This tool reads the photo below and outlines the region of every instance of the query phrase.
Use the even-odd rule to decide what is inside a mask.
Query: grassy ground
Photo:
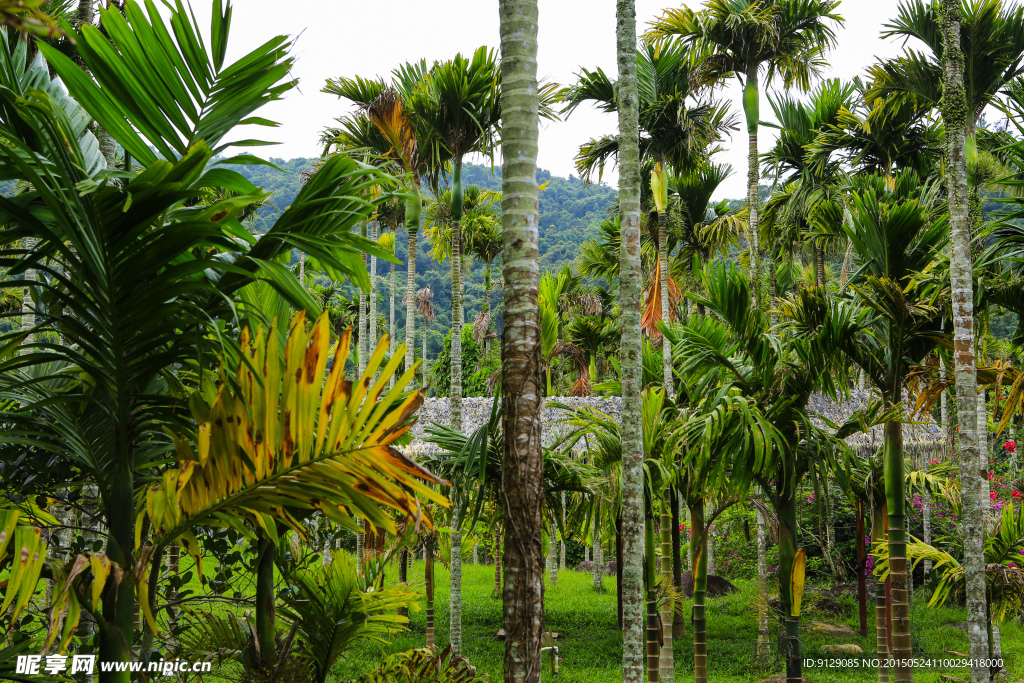
[[[605,578],[606,593],[594,592],[590,574],[560,571],[557,587],[546,587],[546,627],[560,634],[561,671],[558,679],[567,683],[609,683],[621,681],[621,634],[616,625],[615,578]],[[716,683],[744,683],[761,680],[785,670],[773,642],[771,664],[760,670],[752,665],[756,635],[756,619],[753,612],[754,583],[740,583],[741,593],[709,601],[708,618],[709,679]],[[464,653],[472,663],[496,681],[501,681],[504,643],[494,636],[501,627],[501,600],[492,596],[494,581],[493,566],[466,565],[463,570],[463,631]],[[963,608],[927,608],[924,594],[919,592],[912,614],[916,655],[952,656],[946,651],[967,652],[966,635],[952,625],[967,618]],[[333,672],[332,683],[347,681],[370,669],[390,653],[423,646],[425,630],[424,611],[413,612],[409,632],[398,635],[390,645],[358,644]],[[1009,681],[1024,677],[1024,631],[1019,621],[1007,622],[1002,625],[1003,652],[1010,672]],[[822,645],[837,643],[855,643],[863,649],[865,659],[874,655],[874,614],[869,604],[869,635],[839,640],[806,630],[802,633],[805,657],[816,658]],[[832,669],[805,668],[805,678],[812,683],[864,683],[877,680],[875,669],[857,668]],[[448,572],[436,563],[436,641],[439,648],[448,644]],[[676,673],[680,682],[693,678],[692,633],[687,623],[687,637],[675,642]],[[969,672],[923,668],[915,671],[915,680],[930,683],[945,674],[969,680]],[[857,628],[856,604],[849,599],[850,618],[830,619],[808,615],[806,620],[818,618]],[[411,576],[423,577],[423,562],[416,562]],[[545,657],[544,680],[553,680]],[[684,607],[689,613],[690,601]]]

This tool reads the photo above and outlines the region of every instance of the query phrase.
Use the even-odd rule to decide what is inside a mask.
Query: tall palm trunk
[[[557,545],[557,530],[553,523],[549,531],[548,544],[548,552],[546,560],[546,564],[548,571],[549,580],[548,585],[552,587],[557,586],[557,580],[558,568],[556,551]]]
[[[886,600],[886,583],[881,575],[877,575],[875,586],[876,653],[879,662],[877,679],[879,683],[889,683],[889,668],[885,661],[890,654],[889,643],[888,618]],[[884,502],[875,501],[872,511],[872,547],[885,541],[887,525]],[[879,557],[873,553],[874,565],[878,565]]]
[[[794,602],[802,598],[802,585],[795,585],[793,579],[796,578],[794,570],[798,555],[803,552],[797,545],[797,502],[795,498],[797,483],[790,472],[786,477],[790,481],[779,495],[776,510],[779,522],[779,569],[780,601],[783,607],[785,640],[786,678],[787,683],[799,683],[802,679],[802,649],[799,631],[799,608]]]
[[[426,627],[425,640],[425,644],[427,648],[434,648],[435,644],[434,581],[434,553],[432,541],[428,539],[424,546],[425,562],[424,572],[426,605],[425,610]]]
[[[816,275],[816,286],[820,288],[824,287],[825,283],[825,261],[824,250],[821,245],[816,244],[815,247]]]
[[[451,237],[452,316],[452,327],[450,352],[451,366],[450,398],[449,403],[452,429],[462,431],[462,330],[463,324],[461,242],[461,222],[463,210],[462,165],[461,156],[454,159],[454,167],[451,197],[452,232]]]
[[[560,534],[559,539],[559,566],[564,570],[566,566],[566,544],[564,534]],[[566,514],[566,495],[564,491],[560,493],[561,499],[561,515],[562,529],[565,530]]]
[[[405,369],[413,368],[414,360],[415,336],[415,302],[414,297],[416,289],[416,244],[420,221],[422,199],[420,194],[419,181],[413,181],[411,188],[413,193],[406,201],[406,226],[408,233],[407,279],[405,296],[406,308],[406,348]]]
[[[30,344],[33,342],[31,331],[36,325],[36,318],[31,288],[28,284],[23,288],[21,326],[21,332],[26,335],[23,343]],[[33,269],[29,269],[24,272],[23,279],[27,282],[33,282],[36,278],[36,271]],[[27,237],[23,239],[26,251],[30,251],[35,247],[36,239]],[[23,354],[30,352],[28,348],[24,348],[21,352]]]
[[[133,555],[135,510],[134,499],[134,474],[130,465],[131,444],[127,440],[128,429],[127,420],[122,418],[120,426],[123,430],[117,445],[120,456],[113,475],[113,482],[108,510],[109,532],[106,548],[106,555],[125,572],[121,582],[106,590],[102,604],[103,621],[99,629],[98,659],[105,662],[129,662],[132,658],[132,646],[134,639],[136,592]],[[100,671],[99,683],[129,683],[131,677],[128,671]],[[123,416],[128,411],[120,411]]]
[[[255,622],[256,638],[260,652],[260,668],[266,671],[271,668],[276,658],[276,636],[275,611],[276,593],[274,589],[274,567],[276,547],[272,540],[260,536],[256,570],[255,593]]]
[[[541,541],[542,522],[541,515],[543,469],[540,413],[543,391],[541,343],[538,301],[539,269],[538,192],[536,180],[537,143],[539,127],[537,77],[537,0],[499,0],[501,50],[502,170],[503,275],[505,284],[505,302],[501,376],[504,411],[504,428],[502,500],[505,523],[503,609],[506,633],[504,674],[506,683],[538,683],[540,679],[543,626],[543,575]]]
[[[500,595],[502,588],[501,580],[502,576],[501,570],[502,566],[502,538],[500,525],[497,525],[495,530],[494,539],[494,561],[495,565],[494,584],[494,589],[495,595]]]
[[[396,349],[397,333],[395,325],[395,296],[396,276],[394,263],[389,263],[390,269],[389,298],[390,311],[389,318],[389,356],[393,357]],[[389,390],[393,388],[395,375],[393,373],[389,380]]]
[[[661,561],[660,574],[663,585],[667,587],[672,586],[673,566],[672,537],[672,518],[671,509],[672,493],[670,488],[666,488],[662,502],[660,531],[661,535]],[[675,610],[673,600],[668,600],[661,612],[661,617],[663,640],[659,657],[659,680],[663,683],[675,683],[674,666],[672,625]]]
[[[866,575],[865,521],[864,517],[863,500],[857,497],[855,511],[856,518],[855,537],[855,542],[857,546],[857,576],[858,594],[859,632],[862,637],[867,635]]]
[[[885,427],[885,457],[884,466],[885,490],[888,520],[889,579],[891,600],[890,607],[892,626],[892,655],[898,665],[912,657],[908,587],[908,567],[906,551],[905,488],[904,479],[904,454],[902,430],[902,422],[886,422]],[[893,670],[896,683],[911,681],[913,677],[913,668],[908,666],[895,666]]]
[[[377,256],[371,256],[369,274],[370,281],[369,306],[367,332],[367,341],[368,357],[375,351],[377,344],[377,280],[376,276],[377,266]],[[370,238],[375,244],[377,242],[378,224],[376,220],[372,220]]]
[[[767,544],[766,521],[761,509],[756,508],[756,529],[757,563],[758,570],[757,587],[758,603],[759,607],[758,614],[757,659],[761,662],[765,662],[770,654],[767,585]]]
[[[755,304],[760,302],[760,270],[759,227],[759,208],[760,204],[759,185],[758,133],[759,115],[759,103],[758,66],[755,62],[748,67],[743,97],[743,104],[748,132],[749,149],[748,158],[748,228],[750,236],[750,260],[751,288]]]
[[[366,313],[367,297],[366,292],[360,289],[359,293],[358,312],[358,336],[357,340],[358,372],[360,377],[362,376],[368,363],[368,352],[367,317]],[[368,238],[368,227],[366,222],[363,222],[360,227],[360,233],[363,238]],[[368,256],[364,253],[361,257],[363,267],[368,269]]]
[[[601,497],[599,494],[594,502],[593,525],[593,537],[592,541],[593,547],[593,586],[595,590],[603,590],[603,547],[601,543],[600,524]]]
[[[706,597],[707,575],[707,541],[704,520],[703,500],[689,506],[691,523],[691,560],[693,584],[693,600],[692,617],[694,652],[694,683],[708,683],[707,664],[707,636],[705,603]]]
[[[657,574],[655,550],[656,545],[653,513],[646,515],[644,524],[645,536],[645,558],[646,608],[646,645],[647,679],[648,683],[659,683],[660,667],[660,646],[658,628],[659,613],[657,607]]]
[[[451,546],[450,573],[450,644],[453,651],[456,655],[461,655],[462,649],[462,537],[460,529],[461,520],[458,505],[453,511],[453,525],[454,529],[450,536]]]
[[[974,352],[974,326],[971,233],[968,211],[968,188],[966,146],[967,128],[974,115],[969,111],[964,84],[964,55],[961,48],[960,0],[942,0],[937,4],[943,40],[943,82],[942,113],[946,137],[946,160],[951,245],[950,274],[954,330],[953,352],[958,416],[976,415],[977,388],[976,363]],[[989,503],[980,497],[982,479],[987,479],[979,465],[981,456],[976,430],[970,419],[960,419],[959,449],[966,600],[970,659],[988,658],[985,562],[984,555],[984,507]],[[986,667],[973,667],[971,677],[972,683],[987,683],[990,674]]]
[[[640,311],[641,307],[640,234],[640,177],[635,0],[621,0],[617,5],[618,110],[620,136],[619,147],[619,206],[621,231],[620,296],[622,331],[620,353],[622,400],[621,416],[622,478],[622,573],[623,683],[643,683],[643,588],[642,563],[644,542],[643,535],[643,455],[641,401],[642,373]]]
[[[428,327],[429,323],[425,315],[424,317],[423,326],[421,337],[422,348],[421,359],[422,382],[425,387],[428,382],[429,364],[427,354],[427,339]]]
[[[678,594],[682,592],[683,557],[681,543],[681,535],[680,502],[677,488],[673,486],[671,492],[672,520],[672,584]],[[682,639],[685,635],[685,614],[681,599],[674,606],[671,628],[673,639]]]
[[[407,585],[408,581],[408,571],[411,563],[411,559],[409,551],[403,548],[399,555],[398,581],[402,584]],[[401,607],[397,609],[397,615],[408,617],[408,607]]]

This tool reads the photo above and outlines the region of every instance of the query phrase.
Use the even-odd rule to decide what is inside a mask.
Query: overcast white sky
[[[402,62],[426,58],[428,62],[470,52],[480,45],[499,46],[498,3],[494,0],[294,0],[284,6],[276,0],[235,0],[230,53],[236,59],[281,32],[297,36],[295,74],[301,87],[261,113],[282,123],[279,129],[261,132],[261,138],[284,143],[264,150],[264,154],[285,158],[319,155],[318,137],[322,128],[347,110],[347,104],[319,91],[328,77],[344,75],[384,76]],[[579,66],[600,67],[615,75],[615,0],[540,0],[539,39],[539,76],[563,84],[571,83]],[[840,46],[830,54],[831,70],[825,75],[847,79],[859,74],[879,57],[895,56],[901,49],[901,42],[879,38],[881,26],[895,15],[895,0],[844,0],[838,11],[847,20],[840,32]],[[568,121],[542,124],[538,165],[562,177],[574,172],[573,160],[579,145],[590,138],[616,130],[616,116],[580,107]],[[732,164],[735,174],[724,184],[720,197],[744,197],[747,138],[743,128],[733,141],[726,140],[727,151],[717,159]],[[636,0],[639,32],[664,8],[680,6],[660,0]],[[737,86],[733,84],[720,94],[740,111]],[[192,0],[197,15],[209,17],[209,5],[203,0]],[[769,147],[773,130],[761,128],[761,151]],[[770,116],[770,107],[762,91],[761,118]],[[615,172],[605,174],[605,182],[616,183]]]

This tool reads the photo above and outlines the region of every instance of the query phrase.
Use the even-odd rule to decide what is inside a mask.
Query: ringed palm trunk
[[[603,547],[601,543],[600,524],[601,498],[599,494],[595,501],[594,509],[593,530],[593,537],[592,541],[593,549],[593,588],[599,591],[603,591]]]
[[[658,211],[658,238],[661,302],[661,318],[667,326],[670,319],[669,285],[666,218],[664,211]],[[663,361],[663,378],[666,394],[670,397],[674,397],[674,389],[672,351],[672,347],[667,337],[663,337],[662,345]]]
[[[367,345],[368,355],[373,353],[376,348],[377,342],[377,281],[376,277],[377,265],[377,256],[371,256],[369,274],[370,281],[369,304],[367,331]],[[377,240],[378,224],[375,219],[371,224],[371,231],[370,238],[375,244]]]
[[[389,302],[390,306],[389,323],[389,356],[393,357],[396,349],[397,331],[395,325],[395,293],[396,279],[394,262],[390,264]],[[392,374],[389,380],[389,389],[394,387],[394,374]]]
[[[622,419],[621,436],[623,469],[622,476],[622,569],[623,683],[643,683],[643,579],[642,572],[643,542],[643,459],[641,398],[642,382],[640,313],[641,305],[640,238],[640,175],[635,0],[622,0],[616,4],[617,32],[619,151],[619,203],[621,234],[620,295],[622,333],[620,351],[621,357]]]
[[[414,363],[415,333],[415,303],[414,298],[416,282],[416,244],[419,227],[422,201],[418,179],[412,183],[412,194],[406,201],[406,225],[408,233],[407,281],[406,288],[406,348],[405,369],[412,368]]]
[[[36,325],[36,317],[32,297],[32,293],[30,287],[26,285],[23,290],[21,324],[21,332],[26,335],[24,343],[31,344],[33,340],[30,332]],[[25,271],[23,279],[30,282],[36,280],[36,272],[33,268]],[[36,241],[34,238],[24,238],[25,249],[30,250],[34,248]],[[22,354],[29,353],[27,348],[21,351]]]
[[[553,523],[549,532],[548,545],[548,552],[546,560],[546,564],[548,571],[549,581],[548,585],[552,587],[557,586],[557,579],[558,569],[556,549],[557,549],[557,531]]]
[[[860,626],[860,636],[867,636],[866,573],[865,523],[864,514],[864,502],[857,497],[855,510],[856,518],[856,532],[855,541],[857,545],[858,599],[858,607]]]
[[[647,679],[648,683],[659,683],[660,667],[660,644],[658,624],[659,616],[657,605],[657,575],[655,548],[655,534],[652,513],[645,517],[645,565],[646,599]]]
[[[889,683],[889,667],[883,662],[890,655],[889,648],[888,618],[886,600],[886,583],[880,575],[876,575],[875,592],[876,648],[876,655],[880,662],[878,670],[878,683]],[[884,502],[880,505],[876,503],[872,511],[872,546],[885,540],[887,523]],[[874,565],[878,566],[879,558],[874,555]]]
[[[682,586],[683,558],[681,544],[681,535],[680,502],[677,488],[673,486],[671,492],[672,520],[672,586],[681,594]],[[673,639],[682,639],[685,635],[685,615],[681,599],[674,606],[671,628]]]
[[[433,649],[435,645],[434,582],[434,574],[433,570],[434,558],[433,546],[432,542],[429,538],[425,546],[425,566],[424,571],[426,606],[425,610],[426,626],[425,643],[427,648]]]
[[[540,325],[538,305],[539,266],[538,195],[536,176],[539,106],[537,84],[537,0],[499,0],[501,53],[502,167],[503,274],[505,285],[504,327],[502,337],[502,380],[504,441],[502,461],[503,517],[505,521],[503,611],[506,632],[504,674],[506,683],[540,683],[543,627],[543,575],[541,541],[542,520],[541,516],[543,467],[540,412],[543,390]]]
[[[462,649],[462,589],[462,535],[459,529],[459,510],[457,506],[454,511],[455,523],[455,528],[451,535],[450,584],[450,644],[453,651],[456,655],[461,655]]]
[[[694,652],[694,683],[708,683],[707,662],[707,644],[706,611],[705,605],[707,580],[707,540],[704,519],[703,500],[692,505],[688,505],[690,513],[692,546],[691,551],[691,560],[693,584],[693,598],[692,617]]]
[[[502,540],[501,529],[500,524],[496,526],[494,538],[494,560],[495,564],[494,585],[494,595],[501,595],[502,585],[501,581],[502,575],[501,571],[502,565]]]
[[[367,347],[368,349],[367,321],[366,309],[367,303],[367,293],[360,289],[359,295],[358,328],[357,350],[358,362],[358,370],[359,376],[362,376],[367,364],[368,358]],[[368,239],[368,231],[367,224],[365,221],[360,227],[361,236]],[[363,254],[361,258],[363,266],[368,269],[367,255]]]
[[[961,47],[961,6],[958,0],[941,0],[938,4],[939,21],[943,38],[943,82],[942,113],[946,138],[947,195],[949,208],[951,249],[950,276],[954,338],[953,352],[958,416],[975,415],[977,392],[976,360],[974,352],[973,269],[971,249],[971,230],[968,206],[967,135],[973,116],[969,110],[964,87],[964,57]],[[960,419],[959,452],[966,591],[965,599],[968,613],[969,656],[973,659],[988,658],[985,563],[984,554],[984,514],[988,501],[981,498],[982,479],[987,481],[987,466],[979,468],[982,456],[976,432],[971,420]],[[972,683],[987,683],[990,671],[983,667],[973,667],[971,675]]]
[[[761,662],[766,662],[770,652],[769,624],[767,608],[767,576],[768,572],[767,561],[767,537],[766,520],[759,507],[756,511],[756,535],[758,576],[757,580],[758,602],[760,608],[758,614],[757,659]]]
[[[451,207],[452,222],[451,249],[452,303],[451,369],[451,381],[450,402],[451,428],[457,431],[462,430],[462,329],[463,325],[461,243],[461,220],[463,211],[462,164],[461,157],[456,157],[454,166]]]
[[[672,493],[670,488],[666,488],[661,511],[661,561],[660,574],[663,585],[667,587],[672,586],[673,569],[672,524],[671,504]],[[659,680],[663,683],[675,683],[673,647],[673,631],[672,627],[675,609],[673,600],[668,600],[661,613],[663,640],[659,655],[660,663]]]
[[[759,215],[760,198],[759,192],[758,128],[759,120],[759,100],[758,65],[755,63],[748,67],[743,97],[743,105],[747,124],[749,145],[748,162],[748,228],[750,232],[750,260],[751,284],[755,306],[760,301],[760,284]]]
[[[912,657],[908,587],[908,566],[906,548],[905,491],[902,422],[886,422],[885,427],[885,473],[886,501],[888,512],[888,540],[892,630],[892,655],[897,664]],[[913,680],[913,668],[908,666],[894,666],[894,680],[899,683]]]

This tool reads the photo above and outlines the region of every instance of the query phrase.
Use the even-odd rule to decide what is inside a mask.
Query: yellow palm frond
[[[392,446],[412,428],[411,418],[423,403],[422,390],[404,394],[417,368],[408,368],[389,391],[387,387],[404,354],[401,348],[383,365],[389,339],[382,339],[362,375],[354,382],[346,378],[345,365],[350,346],[350,333],[342,334],[329,366],[330,326],[324,314],[308,330],[303,312],[294,318],[283,350],[275,327],[252,340],[247,329],[241,334],[241,359],[233,383],[222,377],[221,387],[212,407],[193,400],[193,415],[199,428],[193,443],[182,437],[174,437],[179,465],[146,491],[146,509],[160,546],[178,539],[191,552],[195,551],[187,530],[198,524],[230,527],[244,532],[258,530],[275,540],[278,521],[303,536],[305,531],[294,516],[303,510],[319,510],[330,520],[354,530],[357,517],[394,533],[395,525],[388,509],[430,528],[423,501],[430,500],[447,506],[448,500],[427,484],[446,484]]]

